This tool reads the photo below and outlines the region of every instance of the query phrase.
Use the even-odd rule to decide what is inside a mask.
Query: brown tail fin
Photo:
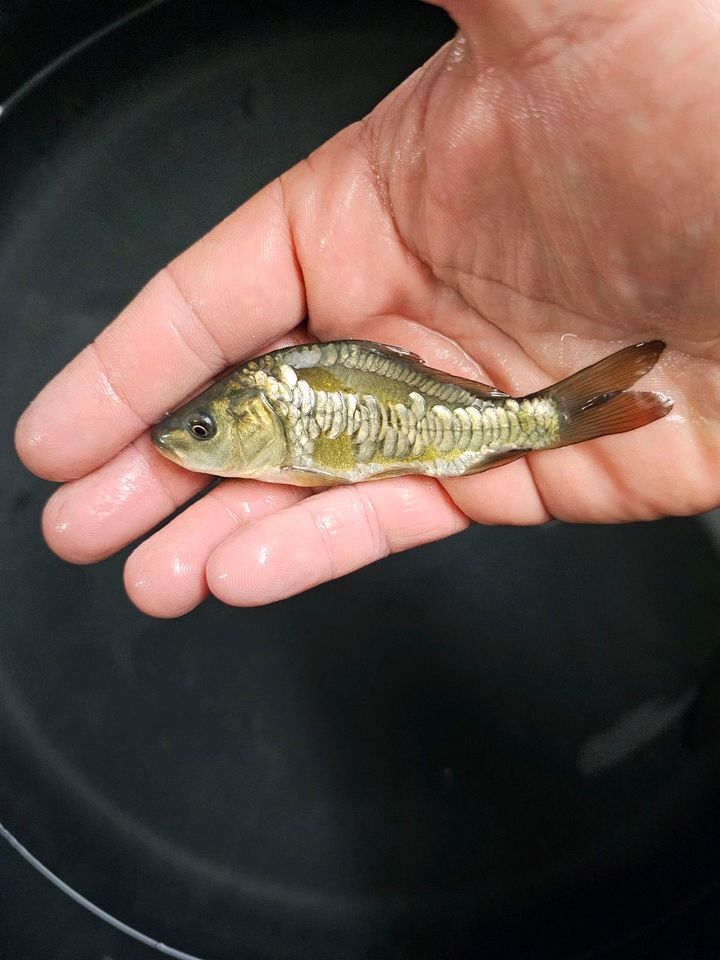
[[[665,416],[672,408],[672,400],[658,393],[625,391],[653,367],[665,347],[664,341],[656,340],[630,346],[574,374],[542,392],[556,401],[560,416],[560,429],[558,439],[554,446],[565,446],[605,435],[629,431]]]

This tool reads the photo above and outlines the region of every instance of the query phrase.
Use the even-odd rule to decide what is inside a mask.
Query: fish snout
[[[150,433],[152,443],[163,455],[177,463],[179,461],[173,441],[176,431],[176,427],[166,418],[152,426]]]
[[[168,446],[172,433],[172,428],[170,428],[166,420],[163,420],[153,425],[151,429],[151,439],[154,444],[160,447]]]

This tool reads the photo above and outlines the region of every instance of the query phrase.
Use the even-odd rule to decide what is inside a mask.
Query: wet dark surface
[[[152,937],[204,958],[373,958],[496,956],[563,957],[600,946],[670,914],[670,926],[610,955],[694,957],[717,956],[718,799],[720,784],[720,556],[697,519],[617,528],[472,529],[460,537],[404,555],[269,609],[237,611],[213,603],[177,622],[155,622],[132,609],[121,588],[122,557],[90,568],[74,568],[49,555],[38,534],[38,513],[51,486],[28,476],[12,457],[8,430],[2,444],[0,504],[6,541],[0,584],[0,818],[49,868],[102,907]],[[448,23],[438,10],[410,3],[316,13],[313,4],[255,5],[168,3],[90,48],[9,110],[0,122],[0,300],[6,333],[0,394],[10,425],[37,388],[96,333],[158,267],[272,177],[371,106],[449,35]],[[40,878],[7,849],[1,853],[0,924],[17,957],[143,957],[152,953],[100,924]],[[32,888],[48,907],[28,905]],[[32,921],[40,912],[50,920],[41,931]]]
[[[138,943],[99,920],[49,884],[31,867],[8,850],[0,848],[0,873],[7,892],[2,901],[13,908],[5,911],[2,924],[3,943],[23,946],[2,956],[22,957],[27,960],[155,960],[160,955],[156,949]],[[614,960],[656,960],[661,957],[676,960],[717,960],[717,891],[710,892],[656,924],[598,954],[593,951],[592,956],[610,957]],[[519,951],[508,947],[502,956],[532,958],[542,954],[535,944],[530,943]],[[469,950],[460,955],[473,956],[478,954]],[[37,922],[41,911],[42,923]]]

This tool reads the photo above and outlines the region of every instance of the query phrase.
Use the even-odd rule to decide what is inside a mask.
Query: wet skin
[[[608,2],[599,17],[594,2],[466,1],[446,5],[463,31],[363,121],[346,129],[252,199],[157,275],[117,319],[40,394],[18,424],[17,450],[31,471],[64,483],[48,502],[43,523],[49,545],[75,563],[100,560],[146,532],[207,482],[163,458],[151,445],[147,427],[227,367],[282,342],[350,337],[399,344],[423,356],[434,367],[493,384],[513,395],[529,394],[633,341],[661,337],[669,348],[639,388],[666,391],[676,403],[671,415],[637,432],[534,455],[496,471],[461,479],[398,478],[319,492],[231,480],[223,483],[135,550],[126,564],[126,585],[133,602],[155,616],[179,616],[212,592],[230,604],[259,604],[295,593],[383,556],[460,530],[472,521],[529,524],[555,516],[575,521],[611,522],[699,512],[720,504],[720,165],[720,3]]]

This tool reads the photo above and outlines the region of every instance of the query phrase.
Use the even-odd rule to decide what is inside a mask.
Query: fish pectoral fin
[[[502,450],[486,455],[478,465],[465,471],[464,476],[476,474],[492,468],[506,464],[523,457],[532,451],[532,448],[521,448],[523,449]]]
[[[305,467],[299,468],[289,467],[285,467],[280,469],[284,477],[287,477],[287,483],[299,486],[322,486],[341,485],[349,482],[327,471],[314,467]]]

